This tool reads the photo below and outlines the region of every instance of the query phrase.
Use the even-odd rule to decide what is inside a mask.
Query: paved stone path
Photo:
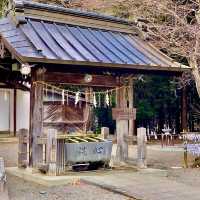
[[[160,172],[157,175],[157,172],[150,173],[138,172],[121,172],[119,173],[113,173],[100,176],[82,178],[87,182],[112,190],[114,190],[120,193],[125,194],[131,197],[131,196],[137,198],[135,199],[148,200],[200,200],[200,194],[199,185],[195,186],[191,186],[171,180],[166,177]]]

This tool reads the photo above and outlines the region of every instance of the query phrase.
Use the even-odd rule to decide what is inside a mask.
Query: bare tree
[[[118,15],[123,14],[122,9],[128,10],[125,12],[129,18],[136,21],[138,26],[142,31],[144,39],[149,41],[165,52],[167,54],[183,63],[190,66],[192,68],[192,72],[196,85],[197,90],[200,97],[200,76],[199,72],[200,64],[200,0],[160,0],[159,2],[156,0],[139,0],[141,1],[133,0],[118,0],[115,6],[118,10],[116,9]],[[182,81],[186,85],[191,77],[188,74],[184,74]],[[119,9],[121,4],[122,11]]]
[[[177,58],[178,58],[187,64],[192,68],[192,72],[194,76],[197,86],[198,93],[200,94],[200,80],[198,71],[199,53],[199,21],[198,17],[199,6],[197,2],[193,1],[176,1],[168,0],[158,4],[154,1],[145,2],[147,7],[148,5],[148,9],[152,9],[154,18],[147,16],[147,21],[146,25],[147,33],[154,42],[158,47],[164,50],[168,54]],[[139,26],[143,23],[138,22]]]
[[[8,4],[8,0],[0,0],[0,17],[2,17],[3,16],[5,11]]]
[[[83,9],[87,10],[87,0],[33,0],[33,1],[41,3],[50,4],[58,5],[68,8],[76,8]],[[94,3],[95,5],[95,0]]]

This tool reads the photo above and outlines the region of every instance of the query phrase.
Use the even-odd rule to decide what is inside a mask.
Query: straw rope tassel
[[[91,103],[92,104],[96,107],[98,106],[101,107],[101,96],[102,94],[104,99],[105,98],[104,104],[105,108],[107,106],[112,106],[112,95],[120,90],[128,90],[129,86],[124,86],[113,89],[108,90],[104,91],[95,92],[95,94],[91,94],[93,93],[92,90],[90,90],[86,92],[82,92],[78,91],[78,92],[67,90],[65,90],[62,88],[52,85],[42,81],[35,81],[37,82],[33,82],[33,84],[41,84],[45,86],[47,99],[48,99],[48,91],[51,91],[52,95],[51,97],[52,101],[55,101],[55,93],[61,95],[62,97],[62,104],[64,104],[66,100],[67,105],[69,105],[69,93],[71,94],[70,97],[75,99],[75,105],[76,105],[80,102],[81,98],[81,95],[87,96],[88,94],[90,97],[87,103]],[[98,95],[98,101],[100,102],[97,102],[97,96],[95,95]],[[126,99],[126,92],[124,92],[125,97]],[[79,106],[81,107],[81,103]],[[64,94],[63,93],[64,90]]]

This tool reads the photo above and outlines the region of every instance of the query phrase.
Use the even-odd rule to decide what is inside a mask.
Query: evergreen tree
[[[160,129],[163,128],[163,125],[166,124],[177,129],[179,129],[180,124],[179,123],[180,110],[180,97],[179,93],[176,88],[176,84],[174,84],[172,77],[155,75],[153,76],[144,76],[142,80],[138,80],[135,84],[135,106],[137,109],[137,120],[138,126],[145,126],[154,127],[158,124]],[[175,126],[176,123],[176,128]]]

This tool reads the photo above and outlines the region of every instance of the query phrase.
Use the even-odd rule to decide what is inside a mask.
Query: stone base
[[[49,187],[50,186],[56,186],[69,184],[74,182],[72,181],[74,181],[80,177],[74,175],[60,176],[50,176],[43,174],[42,174],[38,171],[31,168],[23,169],[21,169],[17,167],[8,167],[10,168],[6,168],[6,173],[21,178],[26,181],[30,181],[35,183]]]
[[[68,174],[61,176],[49,176],[45,174],[42,174],[36,170],[35,170],[31,168],[24,169],[20,169],[16,167],[8,167],[10,168],[6,168],[6,173],[11,175],[16,176],[23,179],[23,180],[33,182],[37,184],[43,185],[48,187],[55,186],[65,185],[72,184],[72,185],[76,182],[82,180],[87,180],[88,177],[100,177],[103,175],[107,175],[111,173],[116,173],[116,171],[108,169],[106,170],[89,171],[81,172],[74,172],[70,171],[66,173]]]
[[[138,160],[137,163],[137,167],[141,169],[146,169],[147,168],[147,164],[146,160]]]

